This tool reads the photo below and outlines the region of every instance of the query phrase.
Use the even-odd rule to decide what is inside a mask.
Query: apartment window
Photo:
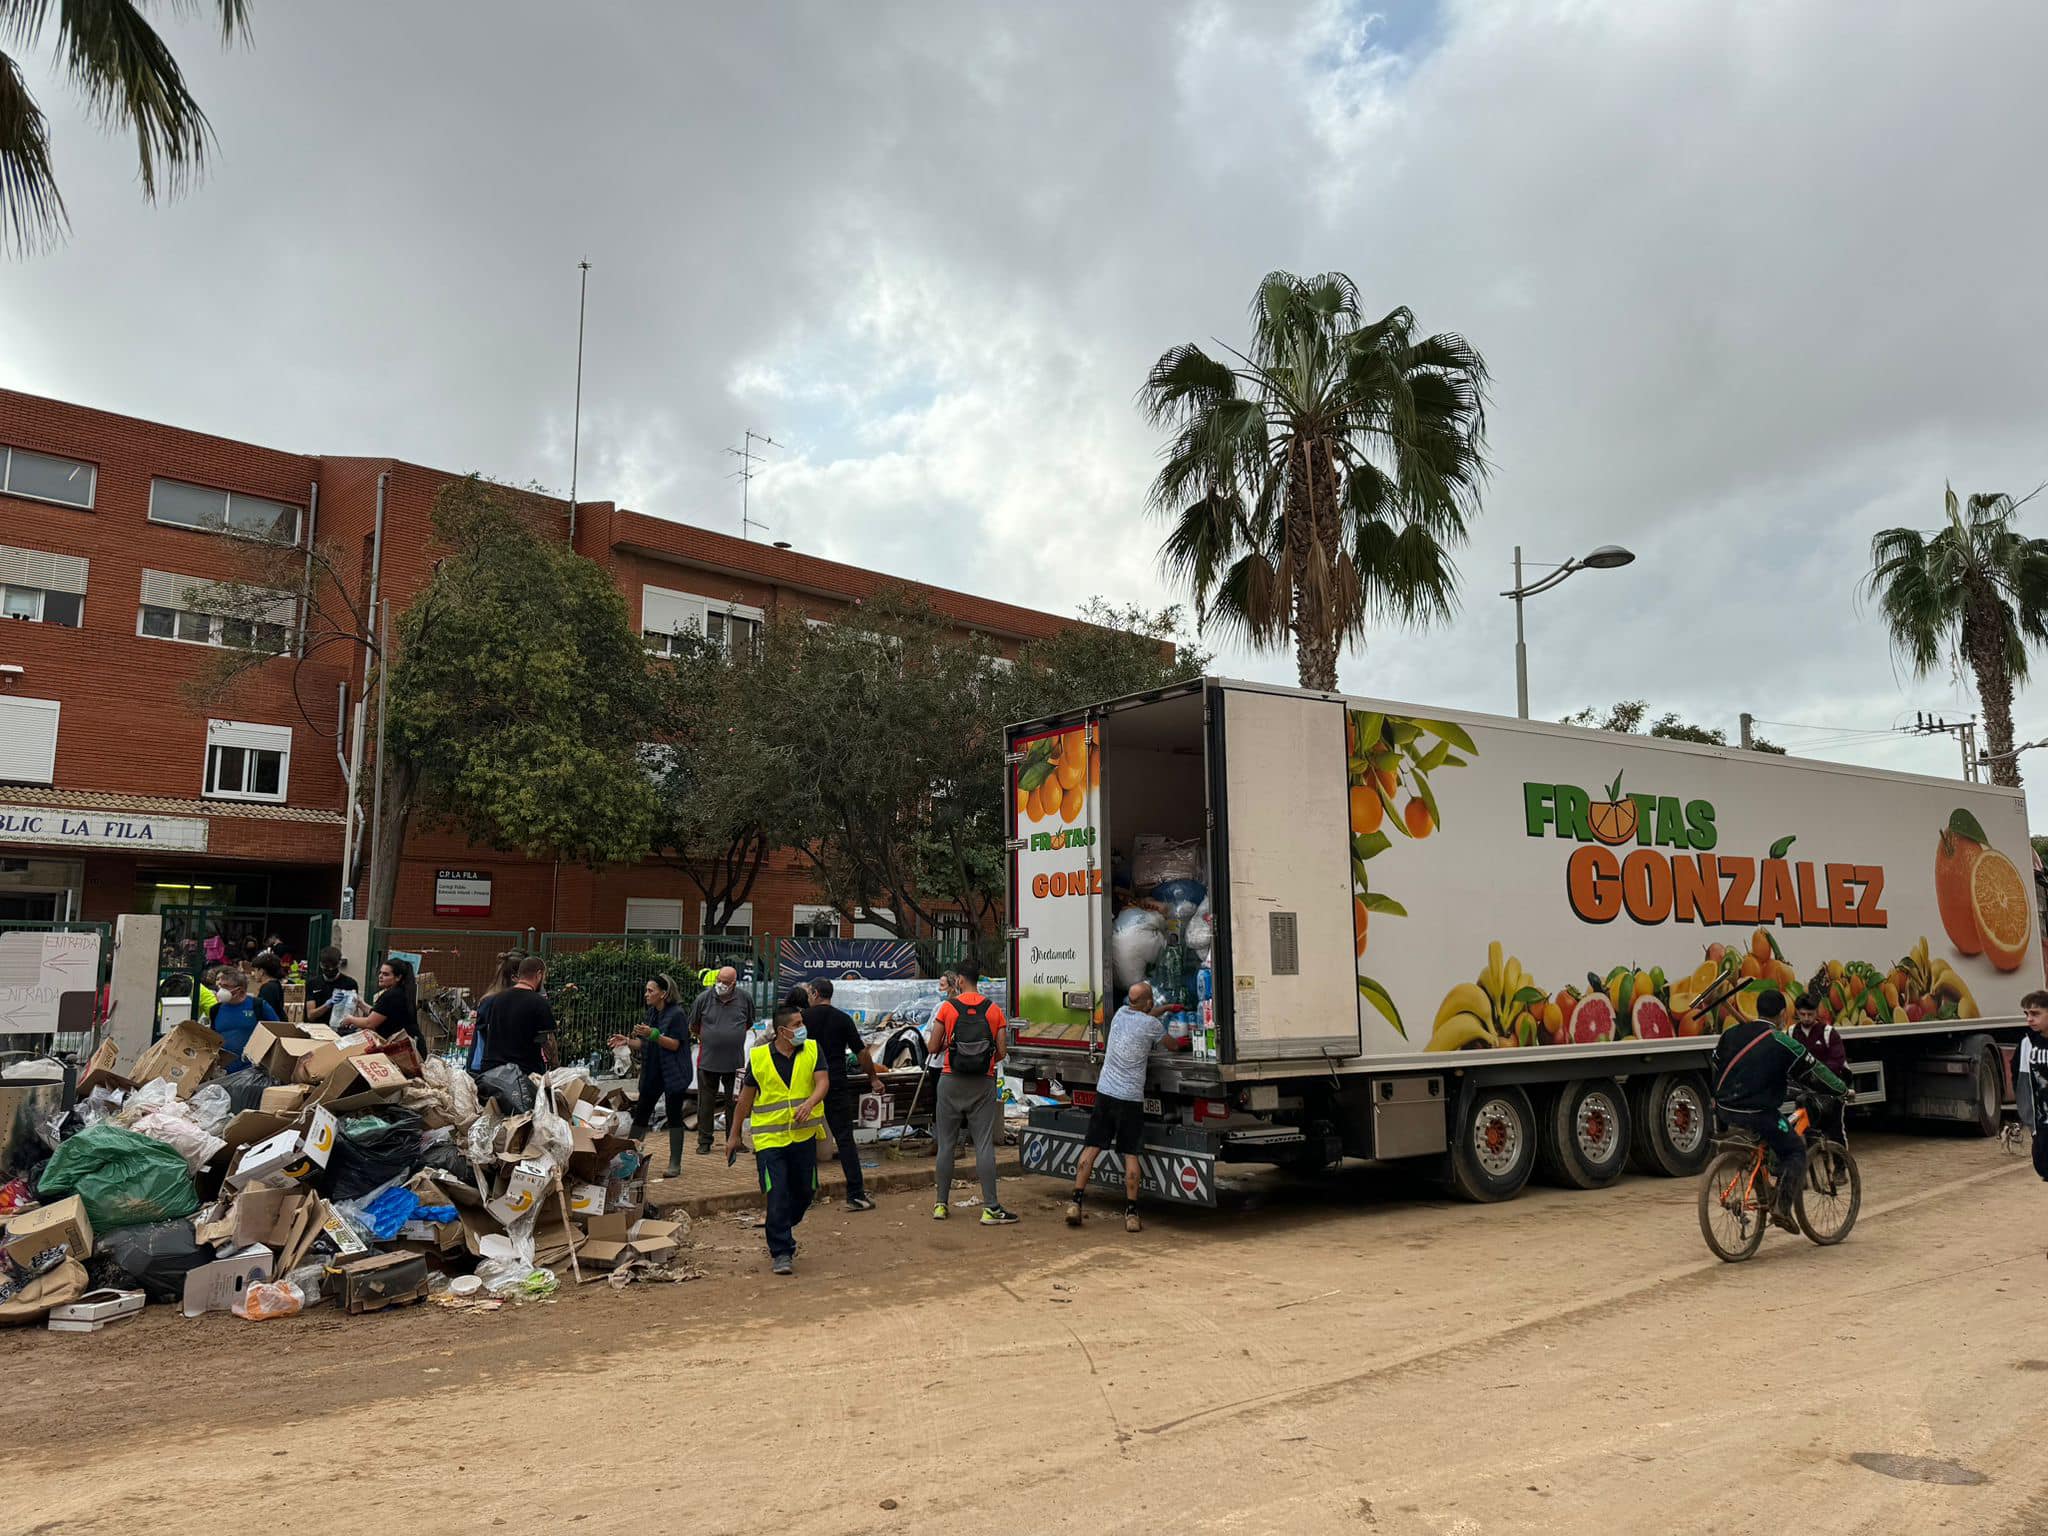
[[[49,623],[72,628],[80,627],[89,566],[86,558],[0,544],[0,617],[22,621]]]
[[[18,448],[0,447],[0,489],[14,496],[46,501],[89,510],[94,506],[96,471],[94,466],[80,461]]]
[[[291,741],[291,729],[243,722],[209,720],[203,793],[210,798],[277,802],[286,799]]]
[[[735,608],[710,610],[707,620],[707,636],[730,656],[739,655],[751,657],[757,644],[762,621],[759,616],[749,616],[749,611]]]
[[[146,605],[140,609],[137,633],[142,636],[224,648],[259,650],[275,654],[287,654],[293,645],[289,626],[226,618],[186,610]]]
[[[0,695],[0,782],[51,785],[54,780],[54,766],[61,709],[60,701]]]
[[[11,584],[0,585],[0,615],[8,619],[49,623],[65,627],[80,628],[82,616],[82,598],[73,594]]]
[[[286,543],[297,543],[300,511],[295,506],[245,494],[228,492],[160,478],[152,480],[149,520],[158,523]]]
[[[792,926],[792,937],[800,939],[825,940],[837,939],[840,935],[840,918],[835,908],[822,905],[798,905],[793,909]]]

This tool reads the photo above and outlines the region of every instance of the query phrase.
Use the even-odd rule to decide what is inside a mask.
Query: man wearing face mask
[[[717,1110],[724,1107],[730,1123],[735,1099],[735,1076],[744,1064],[748,1038],[755,1017],[752,996],[739,989],[737,971],[729,965],[718,971],[713,985],[699,993],[692,1006],[689,1023],[692,1037],[700,1042],[697,1070],[697,1152],[707,1156],[711,1151]]]

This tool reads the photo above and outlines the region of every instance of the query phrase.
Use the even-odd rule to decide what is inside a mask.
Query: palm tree
[[[2029,645],[2048,642],[2048,540],[2026,538],[2011,529],[2014,514],[2031,496],[2016,501],[2005,494],[1975,494],[1962,507],[1952,488],[1945,488],[1946,526],[1930,537],[1913,528],[1887,528],[1873,537],[1866,591],[1876,597],[1895,650],[1920,677],[1932,672],[1946,650],[1957,668],[1966,662],[1974,675],[1985,718],[1992,783],[2018,788],[2022,782],[2013,747],[2012,707],[2015,685],[2027,679]]]
[[[1479,353],[1456,334],[1417,337],[1413,314],[1402,307],[1371,323],[1361,320],[1356,286],[1338,272],[1308,279],[1277,271],[1263,279],[1251,307],[1250,355],[1230,349],[1227,363],[1188,343],[1161,354],[1139,395],[1151,424],[1172,431],[1149,500],[1174,523],[1160,551],[1167,572],[1192,589],[1199,618],[1266,650],[1293,645],[1302,686],[1334,691],[1338,656],[1376,621],[1425,622],[1449,616],[1457,590],[1451,554],[1479,510],[1486,368]]]
[[[202,170],[212,130],[167,46],[142,14],[150,0],[57,0],[55,50],[64,70],[103,126],[135,134],[143,194],[154,201],[160,190],[173,195]],[[19,51],[36,44],[48,19],[52,0],[0,0],[0,161],[0,241],[25,254],[60,235],[68,225],[50,157],[47,122],[8,49]],[[172,10],[217,8],[224,44],[248,30],[247,0],[162,0]]]

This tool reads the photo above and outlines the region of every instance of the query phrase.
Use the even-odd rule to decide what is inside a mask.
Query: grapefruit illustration
[[[1982,951],[2000,971],[2009,972],[2017,969],[2027,957],[2032,926],[2025,886],[2019,872],[2011,860],[1995,849],[1984,849],[1974,864],[1970,892],[1974,925],[1981,942]]]
[[[1570,1043],[1577,1044],[1606,1042],[1612,1040],[1614,1035],[1615,1015],[1613,1004],[1604,994],[1592,993],[1580,1001],[1571,1014],[1568,1025]]]
[[[1620,787],[1623,775],[1618,773],[1616,780],[1606,788],[1606,801],[1593,802],[1589,807],[1589,825],[1595,837],[1604,844],[1618,845],[1634,838],[1638,827],[1638,809],[1634,801],[1620,798]]]
[[[1642,1040],[1657,1040],[1675,1038],[1676,1032],[1671,1012],[1653,995],[1636,998],[1631,1015],[1635,1035]]]
[[[1965,955],[1977,955],[1982,949],[1972,898],[1974,869],[1985,852],[1981,828],[1967,811],[1958,809],[1938,837],[1934,877],[1938,908],[1945,932],[1958,950]]]

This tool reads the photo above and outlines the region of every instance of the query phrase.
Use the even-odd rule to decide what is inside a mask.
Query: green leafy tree
[[[1703,727],[1683,720],[1674,712],[1667,712],[1649,723],[1645,733],[1644,723],[1648,715],[1648,704],[1642,700],[1622,700],[1603,714],[1592,706],[1561,718],[1560,724],[1627,734],[1643,733],[1653,738],[1727,747],[1728,741],[1723,729]],[[1750,750],[1768,754],[1785,755],[1786,749],[1760,737],[1752,736]]]
[[[523,518],[516,494],[473,477],[448,483],[432,512],[437,561],[432,577],[403,615],[393,640],[384,755],[384,827],[366,915],[379,924],[389,919],[404,834],[413,816],[456,829],[477,843],[536,856],[604,863],[636,861],[650,851],[655,821],[655,796],[643,749],[659,723],[657,687],[627,605],[603,568],[535,532]]]
[[[2016,685],[2028,679],[2030,646],[2048,641],[2048,541],[2025,537],[2012,527],[2016,513],[2032,495],[2017,501],[2005,494],[1979,493],[1962,505],[1951,487],[1945,488],[1945,525],[1931,536],[1911,527],[1883,529],[1873,538],[1865,594],[1875,597],[1895,652],[1918,677],[1928,675],[1947,657],[1956,673],[1969,667],[1984,713],[1992,782],[2013,788],[2023,782],[2013,747],[2012,703]]]
[[[1198,619],[1263,650],[1294,646],[1302,686],[1334,691],[1339,654],[1377,623],[1426,623],[1449,616],[1456,597],[1455,550],[1479,510],[1487,367],[1477,350],[1457,334],[1420,335],[1406,307],[1365,321],[1352,280],[1335,272],[1308,279],[1277,271],[1262,282],[1252,304],[1249,355],[1226,348],[1230,362],[1187,343],[1161,354],[1139,394],[1149,420],[1170,433],[1149,500],[1173,524],[1161,550],[1164,567],[1194,593]]]
[[[767,626],[756,643],[731,653],[721,643],[696,635],[678,636],[671,660],[655,666],[661,706],[657,745],[650,749],[656,799],[655,846],[662,859],[685,874],[704,899],[706,930],[720,931],[747,900],[771,852],[790,843],[796,825],[791,758],[765,724],[757,703],[791,661],[787,653],[796,637],[787,625]]]
[[[57,0],[54,51],[59,65],[102,126],[135,136],[140,181],[146,198],[175,193],[200,173],[213,141],[210,127],[167,44],[145,18],[149,10],[216,12],[224,45],[248,33],[247,0],[178,0],[154,6],[134,0]],[[52,18],[51,0],[0,0],[0,240],[26,254],[63,233],[68,221],[54,170],[46,117],[28,87],[17,59],[40,42]]]
[[[1083,613],[1094,622],[1024,648],[1011,667],[918,601],[897,592],[869,601],[845,621],[813,628],[786,620],[763,642],[780,681],[762,694],[761,724],[791,766],[797,846],[834,907],[922,946],[929,966],[936,932],[952,922],[965,926],[971,957],[984,965],[996,956],[990,940],[1001,925],[1006,888],[1003,728],[1008,723],[1199,674],[1206,657],[1173,649],[1177,613],[1151,614],[1091,604]]]

